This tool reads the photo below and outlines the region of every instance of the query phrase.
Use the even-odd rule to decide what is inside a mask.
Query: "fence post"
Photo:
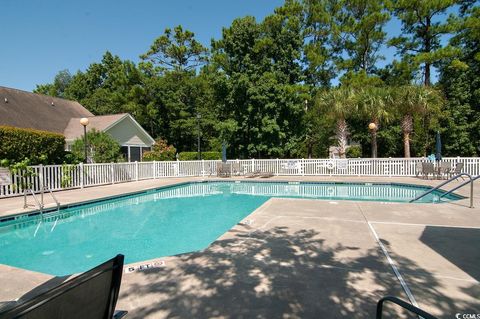
[[[111,180],[111,184],[114,184],[115,183],[114,168],[114,164],[112,163],[110,163]]]
[[[255,163],[253,158],[251,159],[252,163],[251,166],[252,164],[252,172],[255,172]]]
[[[155,159],[152,163],[153,166],[152,171],[153,175],[153,179],[156,179],[156,163]]]
[[[305,167],[305,163],[304,158],[301,159],[300,170],[302,176],[306,175],[304,173]]]
[[[280,169],[279,164],[279,160],[280,159],[276,158],[276,162],[275,175],[278,176],[279,174]]]
[[[43,182],[44,175],[43,164],[40,164],[39,167],[39,186],[40,190],[42,190],[43,193],[44,180]]]
[[[84,170],[83,163],[81,163],[79,164],[80,172],[80,188],[84,188]]]
[[[205,175],[204,160],[203,158],[202,160],[202,169],[201,174],[203,178]]]
[[[39,184],[41,196],[41,205],[43,205],[44,201],[44,192],[43,173],[43,166],[41,163],[39,166]],[[32,188],[32,193],[34,190],[34,185],[32,185],[31,190]],[[63,172],[62,173],[63,175]]]
[[[389,157],[389,177],[392,177],[392,168],[391,157]]]
[[[138,181],[139,179],[139,170],[138,163],[139,162],[135,161],[135,170],[136,174],[134,175],[136,175],[136,179],[134,180]]]

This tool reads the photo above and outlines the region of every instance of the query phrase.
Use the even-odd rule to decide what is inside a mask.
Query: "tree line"
[[[38,85],[35,92],[76,100],[96,115],[129,112],[153,137],[165,139],[179,151],[195,151],[199,133],[203,150],[219,151],[223,142],[227,144],[229,158],[327,157],[329,145],[337,145],[342,156],[347,153],[346,146],[352,142],[359,144],[357,156],[424,156],[433,151],[435,132],[441,131],[445,156],[472,156],[480,154],[480,69],[480,7],[475,0],[287,0],[261,21],[249,16],[235,19],[231,25],[222,29],[222,35],[207,47],[196,40],[194,33],[179,26],[164,31],[140,57],[139,63],[121,59],[109,52],[105,53],[101,61],[93,63],[85,70],[72,74],[66,70],[59,72],[52,83]],[[401,25],[401,36],[388,35],[385,27],[391,19],[397,19]],[[381,48],[395,51],[395,59],[382,67]],[[439,76],[434,84],[434,69]]]

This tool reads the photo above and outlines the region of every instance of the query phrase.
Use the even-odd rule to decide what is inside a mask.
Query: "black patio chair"
[[[128,313],[125,311],[115,311],[115,308],[119,292],[123,270],[124,256],[119,254],[112,259],[100,265],[65,282],[54,288],[26,301],[19,301],[19,304],[0,313],[0,319],[20,318],[31,319],[61,319],[65,318],[72,319],[78,318],[101,319],[118,319],[123,317]]]
[[[376,314],[376,319],[382,319],[383,315],[383,304],[388,301],[393,303],[419,316],[419,318],[430,319],[438,319],[438,318],[428,313],[423,310],[408,303],[398,298],[391,296],[386,296],[378,301],[377,305]]]

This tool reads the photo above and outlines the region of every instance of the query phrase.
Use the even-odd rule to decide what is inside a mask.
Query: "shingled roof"
[[[128,113],[123,113],[121,114],[107,115],[88,117],[89,120],[88,129],[95,129],[98,131],[105,131],[110,127],[124,118],[128,116]],[[80,118],[72,118],[69,122],[63,133],[67,141],[75,139],[81,137],[84,133],[84,129],[80,122]]]
[[[0,86],[0,125],[5,125],[23,128],[30,128],[40,130],[55,132],[63,134],[67,126],[72,118],[93,117],[94,115],[77,102],[19,90]]]

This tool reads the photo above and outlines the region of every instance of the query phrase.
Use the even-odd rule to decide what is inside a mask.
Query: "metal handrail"
[[[24,192],[24,209],[27,208],[28,208],[27,201],[27,193],[30,192],[34,200],[40,211],[41,216],[43,217],[43,210],[44,206],[42,202],[41,204],[40,202],[37,198],[33,191],[30,189],[26,189]]]
[[[44,191],[48,191],[56,204],[58,211],[60,208],[60,203],[56,198],[53,193],[52,190],[47,187],[43,187],[41,190],[41,198],[40,202],[32,189],[26,189],[24,192],[24,209],[28,207],[27,200],[27,194],[30,193],[34,199],[34,200],[40,211],[42,217],[43,217],[44,207]]]
[[[52,190],[46,186],[44,186],[41,193],[41,199],[42,205],[44,204],[43,199],[43,195],[45,190],[49,192],[52,198],[56,204],[58,211],[60,208],[60,204],[59,202],[54,195]]]
[[[448,180],[433,188],[421,194],[408,202],[412,203],[420,199],[444,186],[448,184],[454,180],[457,180],[459,177],[466,176],[470,179],[467,183],[471,183],[470,200],[470,208],[473,208],[473,182],[474,180],[470,174],[465,173],[461,173],[452,177]]]
[[[419,316],[419,318],[430,319],[438,319],[438,318],[428,313],[423,310],[408,303],[398,298],[391,296],[386,296],[378,301],[377,305],[376,314],[376,319],[382,319],[383,311],[383,305],[385,301],[388,301],[400,306],[401,307]]]
[[[441,198],[450,194],[460,188],[466,185],[472,181],[467,181],[458,186],[445,193],[444,193],[439,197]],[[471,180],[474,181],[480,178],[480,175],[479,175],[475,177]]]

